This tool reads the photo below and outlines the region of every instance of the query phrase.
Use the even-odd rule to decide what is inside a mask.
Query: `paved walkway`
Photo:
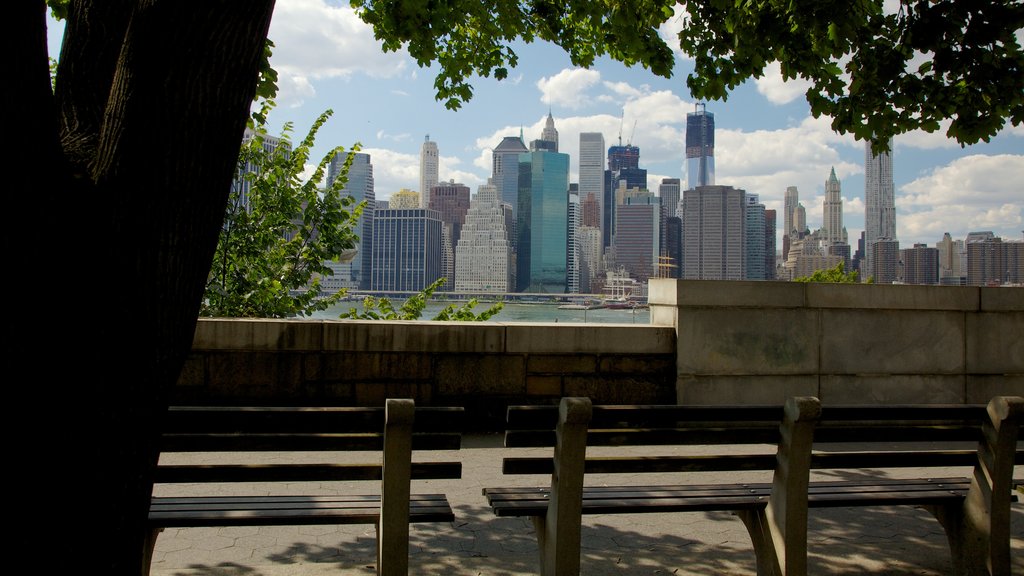
[[[416,481],[413,491],[448,493],[458,519],[450,524],[415,524],[411,526],[410,574],[516,576],[538,574],[537,549],[531,524],[527,520],[493,517],[480,490],[485,486],[544,483],[545,477],[501,476],[501,458],[510,452],[502,447],[500,435],[466,436],[461,452],[434,455],[443,460],[457,457],[463,461],[463,479],[450,481]],[[152,566],[152,576],[347,576],[375,574],[375,534],[373,526],[307,526],[303,527],[267,527],[168,529],[159,537]],[[588,576],[657,575],[755,575],[751,542],[741,521],[727,513],[681,513],[667,514],[584,516],[582,574]],[[923,510],[907,507],[896,509],[875,508],[812,510],[809,526],[810,575],[881,574],[898,576],[949,574],[950,558],[945,536],[936,520]],[[1014,574],[1024,576],[1024,504],[1017,502],[1012,509]],[[355,490],[350,483],[292,485],[295,493],[328,493]],[[704,474],[698,482],[739,481],[744,474]],[[588,483],[623,483],[628,479],[588,477]],[[241,485],[225,488],[238,493],[258,491],[258,485]],[[645,482],[656,483],[657,478],[645,478]],[[751,479],[763,477],[751,472]]]

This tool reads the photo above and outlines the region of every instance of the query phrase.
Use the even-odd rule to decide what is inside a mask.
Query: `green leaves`
[[[674,53],[658,31],[683,6],[686,24],[678,34],[678,48],[694,59],[694,70],[685,80],[696,100],[725,100],[733,89],[752,78],[762,77],[766,66],[778,61],[787,78],[803,77],[812,84],[806,94],[813,116],[831,116],[834,131],[872,140],[881,150],[892,136],[917,129],[932,130],[940,121],[951,120],[947,135],[963,145],[989,140],[1008,122],[1019,126],[1024,120],[1024,53],[1019,43],[1024,22],[1024,2],[995,0],[901,0],[897,14],[884,14],[882,0],[693,0],[679,5],[673,0],[640,0],[629,2],[606,0],[431,0],[350,0],[361,18],[371,25],[386,52],[405,48],[421,67],[437,64],[436,98],[455,110],[474,95],[470,81],[473,76],[505,78],[518,60],[510,45],[517,40],[529,43],[538,38],[562,46],[575,66],[590,67],[597,57],[607,55],[630,66],[640,64],[660,76],[671,77],[676,63]]]
[[[290,138],[291,126],[287,124],[276,142],[267,135],[265,120],[274,103],[263,102],[251,123],[254,135],[243,143],[239,154],[238,185],[232,190],[200,313],[204,316],[231,317],[275,317],[306,316],[315,311],[327,309],[343,296],[343,292],[327,295],[320,295],[320,279],[333,273],[327,262],[337,259],[342,252],[355,246],[356,236],[353,230],[363,208],[362,204],[355,206],[352,197],[341,195],[354,154],[359,148],[358,143],[347,153],[342,175],[326,189],[320,188],[327,167],[335,154],[345,154],[343,147],[336,147],[321,159],[308,180],[303,181],[302,176],[318,131],[333,113],[329,110],[319,116],[304,139],[293,148]]]
[[[445,284],[447,279],[442,277],[418,293],[410,296],[397,311],[388,297],[376,298],[372,296],[365,297],[362,303],[362,312],[353,306],[348,312],[340,314],[340,318],[371,320],[416,320],[420,319],[427,302],[437,290]],[[497,314],[503,309],[504,304],[500,302],[494,304],[486,310],[480,313],[472,312],[478,303],[476,299],[472,299],[461,306],[450,304],[441,310],[432,320],[439,321],[485,321]]]
[[[845,266],[844,262],[840,262],[832,268],[824,270],[817,270],[811,276],[794,278],[792,281],[808,283],[812,282],[821,283],[858,283],[858,272],[854,271],[849,272],[845,272]]]

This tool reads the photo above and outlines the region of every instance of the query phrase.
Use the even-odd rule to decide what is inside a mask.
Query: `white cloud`
[[[270,63],[278,73],[281,90],[277,101],[288,106],[312,96],[312,80],[337,77],[346,78],[358,73],[378,78],[396,76],[408,66],[408,57],[395,53],[386,54],[381,50],[380,42],[374,39],[371,28],[360,20],[349,6],[330,6],[325,0],[281,0],[276,3],[268,37],[275,43]],[[300,86],[301,90],[290,90]]]
[[[677,3],[674,7],[674,15],[661,25],[659,29],[659,34],[662,38],[672,49],[675,54],[676,58],[685,59],[692,59],[682,51],[679,46],[679,41],[678,34],[686,25],[687,12],[684,3]]]
[[[786,104],[804,96],[807,90],[811,86],[811,82],[801,78],[786,80],[783,77],[780,65],[777,61],[766,66],[763,76],[754,80],[759,93],[766,97],[769,102],[778,105]]]
[[[842,159],[839,147],[846,146],[853,141],[853,137],[842,137],[832,132],[827,123],[808,117],[797,126],[775,130],[761,130],[749,132],[733,130],[716,129],[716,183],[735,186],[760,195],[762,202],[781,201],[788,186],[797,186],[802,198],[810,198],[817,191],[822,191],[831,169],[835,168],[837,176],[841,182],[846,176],[862,172],[862,166]],[[809,214],[815,209],[802,200]]]
[[[586,92],[600,81],[600,73],[595,70],[577,68],[575,69],[564,69],[553,76],[541,78],[536,84],[542,94],[541,101],[549,105],[558,105],[571,109],[575,109],[586,106],[589,102]]]
[[[1024,190],[1020,187],[1024,179],[1024,155],[974,155],[961,158],[905,185],[897,193],[897,232],[902,244],[909,246],[916,242],[934,243],[947,231],[955,238],[964,238],[968,232],[976,230],[990,230],[1006,238],[1018,238],[1024,222]]]

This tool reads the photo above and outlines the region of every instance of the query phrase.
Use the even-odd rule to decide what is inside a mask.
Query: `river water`
[[[624,324],[650,324],[650,314],[648,309],[599,309],[583,310],[561,309],[555,303],[528,303],[506,302],[502,311],[488,320],[490,322],[538,322]],[[351,307],[361,308],[361,301],[346,301],[327,310],[314,313],[311,317],[321,319],[336,319],[342,313],[347,312]],[[432,300],[428,302],[421,319],[429,320],[433,318],[448,302]],[[478,313],[484,311],[491,305],[487,302],[480,302],[473,310]],[[394,301],[395,308],[401,305],[402,300]]]

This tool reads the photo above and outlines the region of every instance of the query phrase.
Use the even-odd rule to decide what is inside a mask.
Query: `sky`
[[[694,62],[677,50],[674,77],[666,80],[640,67],[631,68],[605,58],[589,69],[576,68],[560,48],[544,43],[515,46],[520,62],[503,82],[490,78],[473,78],[474,97],[457,111],[450,111],[434,97],[434,68],[420,68],[405,52],[384,53],[369,26],[361,22],[344,0],[277,0],[269,35],[275,46],[270,62],[279,75],[279,91],[269,121],[272,135],[291,123],[293,140],[301,140],[320,113],[331,110],[332,116],[318,133],[312,158],[319,159],[335,146],[358,146],[372,157],[376,199],[385,199],[402,188],[418,189],[420,148],[426,137],[437,144],[440,156],[439,179],[467,184],[474,195],[491,174],[491,149],[506,136],[522,135],[527,143],[539,137],[549,112],[559,133],[559,151],[570,155],[570,182],[577,182],[579,132],[603,132],[606,147],[622,143],[640,147],[640,168],[647,168],[649,189],[656,192],[663,177],[685,178],[684,149],[686,115],[697,107],[684,81]],[[813,118],[803,95],[807,87],[800,81],[784,82],[776,64],[766,74],[735,89],[725,101],[704,102],[706,111],[715,115],[716,184],[733,186],[758,195],[765,208],[777,210],[780,238],[784,191],[796,185],[812,231],[821,226],[825,183],[833,167],[841,184],[844,220],[853,247],[864,228],[864,143],[831,130],[828,118]],[[1024,240],[1024,126],[1007,126],[988,143],[962,147],[942,133],[915,132],[895,137],[893,157],[897,236],[902,248],[921,242],[933,246],[947,232],[956,240],[974,231],[991,231],[1005,240]],[[48,32],[51,56],[58,56],[63,25],[50,19]],[[682,22],[679,17],[668,22],[661,33],[671,39]]]

